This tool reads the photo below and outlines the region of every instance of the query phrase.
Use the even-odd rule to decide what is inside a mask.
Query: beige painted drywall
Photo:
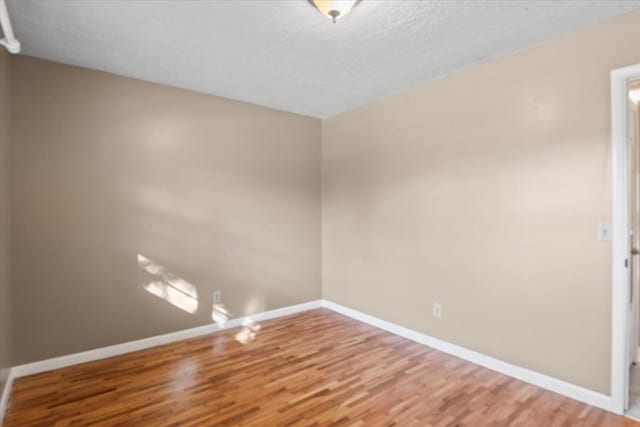
[[[640,36],[640,14],[634,13],[332,117],[322,124],[322,251],[323,297],[519,365],[604,393],[609,392],[610,346],[610,243],[595,241],[596,222],[609,219],[609,70],[640,62],[640,49],[626,42]],[[209,323],[212,290],[222,289],[224,303],[235,316],[318,298],[320,294],[319,208],[320,121],[232,101],[20,56],[11,62],[12,207],[15,363],[23,363]],[[198,310],[193,315],[144,290],[149,283],[186,285],[180,279],[192,284],[198,293]],[[432,318],[431,304],[443,304],[443,319]]]
[[[610,387],[611,290],[610,242],[596,241],[596,223],[610,219],[610,70],[640,62],[640,45],[628,41],[640,39],[640,13],[633,13],[421,86],[333,117],[323,122],[323,207],[322,226],[323,297],[330,300],[498,358],[606,394]],[[442,319],[432,317],[432,303],[442,303]]]
[[[19,364],[211,323],[212,291],[221,289],[223,302],[234,317],[320,298],[320,120],[27,57],[16,57],[11,61],[12,225],[12,263],[14,283],[14,363]],[[197,293],[197,311],[193,314],[194,299],[166,286],[169,281],[182,290],[192,284]],[[182,309],[145,290],[145,284],[172,297]]]
[[[9,55],[3,51],[0,54],[0,393],[1,395],[11,364],[11,297],[10,274],[9,233],[9,136]]]

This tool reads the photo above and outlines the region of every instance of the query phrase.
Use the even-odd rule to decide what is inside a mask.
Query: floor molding
[[[213,323],[207,325],[156,336],[72,354],[16,366],[11,371],[13,378],[17,378],[38,373],[70,366],[132,352],[208,334],[222,330],[237,327],[248,321],[259,322],[321,307],[323,301],[318,300],[276,309],[228,320],[223,327]]]
[[[309,302],[281,308],[228,320],[223,327],[213,324],[193,328],[73,354],[16,366],[10,370],[0,401],[0,424],[7,406],[13,380],[20,377],[128,353],[212,333],[218,331],[240,326],[247,321],[259,322],[317,308],[323,307],[384,330],[492,370],[584,403],[616,413],[611,397],[534,371],[529,370],[422,333],[401,326],[327,300],[317,300]]]
[[[2,392],[0,396],[0,426],[1,426],[8,403],[9,397],[11,390],[14,377],[13,370],[9,368],[9,372],[6,379]]]
[[[500,373],[593,406],[612,412],[617,413],[611,397],[525,368],[520,367],[448,342],[404,327],[327,300],[322,300],[323,307],[413,341],[430,347]]]
[[[636,421],[640,422],[640,418],[637,417],[631,414],[627,413],[626,412],[625,417],[630,419]]]

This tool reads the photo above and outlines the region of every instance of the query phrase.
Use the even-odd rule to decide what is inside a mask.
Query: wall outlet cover
[[[433,316],[437,318],[441,318],[442,313],[442,309],[440,304],[438,303],[434,303],[433,306]]]

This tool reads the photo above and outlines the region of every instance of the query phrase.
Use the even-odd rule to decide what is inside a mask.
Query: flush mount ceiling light
[[[319,10],[322,14],[331,19],[335,23],[337,19],[341,18],[350,12],[351,10],[360,0],[308,0],[311,4]]]

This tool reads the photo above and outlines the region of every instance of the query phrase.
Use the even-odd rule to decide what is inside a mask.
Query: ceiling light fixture
[[[331,19],[335,23],[337,19],[341,18],[350,12],[351,10],[360,0],[309,0],[310,3],[319,10],[322,14]]]

